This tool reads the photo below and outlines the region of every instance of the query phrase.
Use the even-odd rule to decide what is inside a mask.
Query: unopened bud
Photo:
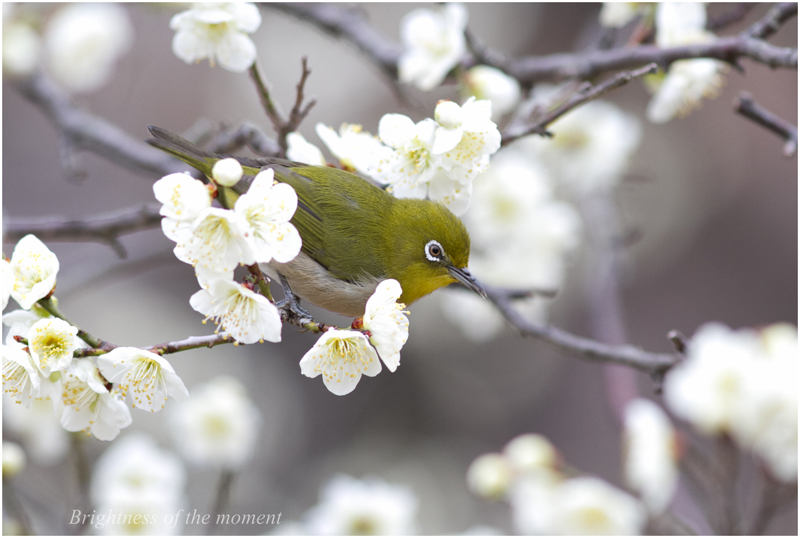
[[[474,460],[468,469],[467,474],[467,483],[471,491],[476,494],[483,497],[493,499],[501,498],[507,490],[511,482],[512,476],[511,468],[505,458],[501,454],[492,453],[482,455]]]
[[[453,101],[443,100],[438,103],[435,109],[435,120],[444,127],[450,129],[458,127],[463,121],[463,114],[460,106]]]
[[[4,479],[10,478],[23,470],[26,462],[26,457],[22,448],[16,443],[4,441],[2,444],[2,475]]]
[[[212,177],[217,184],[229,187],[231,187],[237,183],[243,176],[243,169],[240,163],[235,158],[228,158],[219,160],[215,163],[212,169]]]

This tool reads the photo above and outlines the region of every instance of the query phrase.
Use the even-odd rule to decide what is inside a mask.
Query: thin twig
[[[546,130],[546,127],[568,112],[580,105],[590,100],[596,99],[609,92],[626,84],[635,79],[658,71],[658,67],[654,62],[644,67],[636,70],[620,72],[596,86],[586,83],[565,102],[542,118],[534,123],[512,130],[508,128],[502,136],[502,145],[506,145],[520,138],[534,133],[549,137],[553,134]]]
[[[245,122],[234,129],[227,129],[217,133],[207,145],[210,151],[214,153],[227,154],[234,152],[239,149],[246,146],[259,156],[278,156],[281,152],[281,147],[277,142],[269,138],[256,126],[250,123]]]
[[[139,207],[103,214],[84,220],[51,219],[47,220],[8,219],[4,222],[5,232],[4,239],[8,242],[15,242],[30,233],[45,241],[61,241],[100,242],[108,245],[123,259],[127,257],[126,251],[119,240],[120,236],[160,226],[161,218],[159,212],[160,204],[150,204]]]
[[[183,340],[170,342],[141,348],[142,349],[160,355],[170,354],[193,349],[202,348],[213,348],[215,345],[232,343],[238,346],[238,343],[226,333],[222,333],[205,336],[193,336]]]
[[[286,123],[286,119],[273,101],[271,96],[269,87],[265,82],[263,78],[256,62],[250,67],[248,72],[256,87],[260,101],[265,112],[273,124],[275,131],[280,134],[282,126]],[[278,143],[282,150],[282,155],[285,155],[286,147],[285,138],[282,144],[279,138]]]
[[[549,344],[562,351],[591,362],[618,364],[634,368],[651,374],[655,376],[666,371],[682,359],[681,355],[648,352],[630,345],[608,345],[589,339],[577,336],[553,326],[533,322],[525,318],[514,309],[509,298],[492,290],[487,289],[488,298],[495,304],[503,316],[524,335],[532,337]]]
[[[793,501],[797,498],[797,487],[796,483],[784,484],[777,481],[770,476],[763,465],[759,465],[759,475],[761,486],[759,501],[755,514],[747,531],[747,535],[761,535],[765,533],[767,527],[774,517],[781,509],[791,505]]]
[[[119,346],[100,339],[79,328],[76,335],[96,350],[109,351]],[[76,326],[68,320],[58,307],[58,302],[55,298],[50,296],[37,302],[38,305],[43,308],[54,317],[61,319],[74,326]]]
[[[718,533],[722,535],[734,535],[740,533],[740,516],[736,489],[739,473],[740,456],[739,451],[729,436],[723,435],[717,441],[717,449],[715,453],[715,458],[722,473],[719,477],[720,489],[718,493],[722,504],[720,514]]]
[[[206,534],[210,535],[214,534],[217,529],[217,521],[221,520],[218,516],[224,514],[229,504],[233,481],[236,475],[234,471],[227,469],[222,469],[219,483],[217,488],[214,502],[211,513],[212,517],[211,521],[206,530]]]
[[[38,74],[16,83],[16,87],[25,97],[39,108],[62,133],[75,148],[91,151],[106,158],[114,163],[139,173],[145,174],[150,179],[153,175],[160,177],[169,173],[181,171],[183,165],[179,165],[177,160],[149,146],[139,139],[133,137],[108,121],[74,105],[68,95],[43,75]]]
[[[745,35],[760,39],[767,39],[777,32],[782,25],[797,14],[798,8],[797,3],[792,2],[782,3],[773,6],[763,18],[752,25],[744,32]]]
[[[762,107],[755,102],[750,94],[742,92],[734,103],[734,110],[745,117],[757,123],[781,137],[786,141],[784,147],[783,152],[786,157],[790,157],[796,154],[798,143],[798,133],[797,128]]]
[[[79,504],[86,513],[90,506],[90,497],[91,469],[87,460],[85,450],[85,435],[81,432],[75,432],[70,435],[71,447],[71,453],[74,460]],[[82,534],[87,524],[87,518],[82,518],[82,521],[75,526],[75,534]]]
[[[307,65],[307,57],[302,57],[302,71],[301,78],[296,87],[296,101],[290,113],[289,120],[283,127],[279,141],[286,138],[289,133],[296,131],[302,121],[308,114],[310,110],[316,103],[316,99],[312,98],[306,103],[304,103],[305,99],[304,89],[311,72]]]

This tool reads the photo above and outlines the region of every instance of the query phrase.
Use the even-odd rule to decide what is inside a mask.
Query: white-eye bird
[[[347,316],[358,317],[364,314],[366,303],[381,280],[396,279],[403,289],[399,301],[407,305],[443,286],[457,282],[485,297],[486,293],[467,268],[470,250],[470,238],[462,222],[442,204],[430,200],[398,198],[356,175],[336,168],[303,164],[276,158],[257,158],[235,157],[242,165],[246,176],[232,188],[217,186],[239,194],[246,192],[254,176],[264,169],[273,168],[275,180],[291,185],[298,195],[298,208],[291,221],[302,237],[302,251],[293,261],[283,264],[274,261],[261,265],[265,273],[289,287],[287,298],[292,294],[319,307]],[[178,136],[158,127],[148,127],[152,135],[146,142],[180,159],[210,178],[213,165],[225,156],[213,154]]]

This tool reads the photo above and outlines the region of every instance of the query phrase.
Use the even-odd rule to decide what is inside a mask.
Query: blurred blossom
[[[501,536],[507,534],[498,528],[480,524],[470,527],[459,535],[466,536]]]
[[[2,302],[2,307],[0,310],[5,310],[11,295],[11,291],[14,283],[14,275],[13,270],[9,261],[5,259],[0,259],[0,284],[2,288],[0,295],[0,299]]]
[[[491,102],[491,113],[493,118],[500,118],[514,109],[521,99],[521,92],[519,84],[516,79],[493,67],[482,65],[478,65],[466,71],[461,77],[460,93],[465,97],[473,97],[479,100],[487,100]]]
[[[628,166],[628,162],[641,141],[641,127],[638,119],[633,115],[623,111],[608,101],[593,101],[570,111],[547,128],[554,134],[553,138],[530,136],[518,141],[521,146],[537,153],[558,180],[579,194],[586,194],[613,187],[620,181]],[[540,85],[535,90],[536,99],[544,106],[552,106],[552,101],[559,91],[556,87]]]
[[[699,59],[680,60],[671,64],[665,76],[654,76],[647,79],[649,87],[655,88],[655,94],[648,105],[646,113],[648,119],[654,123],[664,123],[676,117],[683,117],[699,106],[702,98],[713,98],[718,95],[724,83],[724,75],[728,70],[727,64],[717,60],[701,58]],[[713,41],[717,37],[706,29],[706,6],[702,3],[692,3],[666,2],[659,3],[656,9],[656,43],[659,47],[666,48]]]
[[[655,4],[636,2],[604,2],[600,10],[599,19],[601,25],[605,27],[618,28],[623,27],[639,15],[646,16],[651,16],[654,10]]]
[[[273,259],[280,263],[286,263],[294,259],[301,250],[302,242],[298,231],[290,221],[294,215],[298,204],[298,198],[294,189],[286,183],[278,183],[274,181],[274,170],[268,169],[258,173],[246,193],[240,196],[235,202],[234,211],[241,216],[248,225],[247,236],[248,243],[257,263],[268,263]]]
[[[320,489],[320,502],[306,513],[305,518],[306,524],[304,530],[310,535],[407,535],[416,533],[416,519],[419,501],[411,489],[407,486],[389,483],[377,478],[367,477],[361,480],[345,475],[337,475]]]
[[[511,440],[504,449],[503,453],[511,468],[517,473],[536,472],[542,469],[554,469],[558,463],[559,457],[555,448],[546,437],[538,434],[523,434]]]
[[[53,402],[43,399],[34,399],[29,409],[20,405],[14,404],[9,398],[3,402],[3,424],[20,437],[28,453],[36,463],[47,466],[58,462],[65,456],[69,448],[69,435],[61,425],[58,417],[54,415]]]
[[[216,3],[195,3],[190,10],[175,15],[170,22],[170,28],[176,31],[172,44],[172,50],[177,57],[187,63],[196,63],[208,58],[211,67],[218,61],[223,68],[235,72],[244,72],[255,62],[257,54],[255,45],[247,34],[255,32],[261,24],[261,16],[257,7],[251,3],[226,2]]]
[[[224,186],[231,187],[240,181],[243,175],[243,168],[237,159],[233,158],[225,158],[217,161],[212,168],[212,177],[215,183]]]
[[[414,10],[403,17],[400,24],[400,34],[405,50],[398,62],[399,80],[404,83],[412,83],[421,90],[428,91],[439,85],[450,71],[460,62],[466,51],[464,32],[468,16],[468,12],[462,4],[455,3],[446,5],[436,11],[422,8]]]
[[[501,499],[506,493],[512,482],[512,469],[507,460],[502,454],[490,453],[479,456],[473,461],[467,471],[467,485],[472,492],[482,497],[492,499]]]
[[[330,152],[336,157],[344,168],[368,175],[373,166],[377,153],[382,146],[379,138],[363,130],[361,125],[342,123],[338,133],[331,128],[319,122],[316,126],[316,133],[325,144]]]
[[[770,327],[759,333],[746,329],[734,331],[719,323],[710,323],[701,327],[690,341],[686,359],[668,372],[664,384],[665,401],[676,414],[688,421],[700,431],[708,435],[730,433],[741,447],[754,452],[764,460],[772,474],[781,481],[796,482],[798,469],[797,448],[798,427],[797,340],[796,328],[782,324]]]
[[[21,21],[15,21],[13,15],[7,16],[4,8],[3,19],[2,56],[4,74],[16,77],[23,77],[31,75],[39,66],[42,46],[41,39],[39,35],[29,23]]]
[[[111,79],[114,63],[130,49],[133,38],[133,31],[125,8],[115,4],[87,3],[68,5],[59,9],[49,20],[45,33],[45,44],[47,52],[48,68],[57,82],[69,91],[76,92],[92,92],[103,86]]]
[[[72,362],[74,349],[77,347],[76,342],[78,329],[62,319],[52,318],[38,320],[28,331],[27,338],[32,361],[45,377],[50,376],[53,372],[65,370]]]
[[[632,488],[640,493],[644,504],[655,514],[664,513],[674,494],[678,483],[677,454],[677,441],[675,432],[665,412],[657,405],[649,400],[639,398],[630,402],[625,409],[624,424],[624,472],[626,483]]]
[[[323,333],[315,344],[303,357],[300,362],[301,371],[303,375],[312,378],[322,375],[325,386],[332,393],[339,396],[348,394],[354,390],[363,375],[375,377],[382,369],[377,352],[369,342],[367,336],[360,332],[348,330],[329,329]]]
[[[246,344],[267,341],[280,343],[282,325],[277,307],[264,296],[253,290],[251,284],[242,284],[230,279],[218,278],[208,282],[208,287],[197,292],[190,297],[190,305],[196,311],[206,316],[203,323],[210,318],[237,341]]]
[[[470,267],[478,280],[499,287],[533,290],[558,290],[563,284],[569,256],[580,245],[582,226],[578,212],[571,204],[557,199],[554,193],[551,175],[533,154],[516,145],[498,152],[488,170],[476,178],[471,207],[462,219],[469,232],[472,241]],[[476,296],[456,295],[460,290],[445,291],[442,298],[445,315],[457,324],[469,339],[484,341],[495,337],[503,327],[503,319],[490,303]],[[548,301],[536,296],[516,301],[515,305],[527,319],[543,321],[546,317]]]
[[[92,474],[91,493],[94,502],[99,503],[110,497],[126,493],[141,495],[153,492],[167,498],[183,496],[186,481],[185,470],[179,458],[170,452],[159,448],[151,437],[143,433],[136,432],[124,435],[114,443],[110,444],[97,460]]]
[[[646,512],[641,504],[633,497],[603,480],[592,477],[579,477],[567,479],[562,482],[548,485],[535,482],[522,482],[512,497],[512,507],[519,533],[528,534],[581,535],[633,535],[640,534],[646,522]]]
[[[24,451],[21,446],[15,443],[7,441],[3,441],[2,446],[2,475],[3,481],[18,474],[24,469],[26,462],[26,456]]]
[[[188,401],[174,408],[170,416],[174,441],[178,449],[190,463],[201,466],[220,467],[233,470],[239,469],[252,459],[255,451],[262,421],[260,412],[247,394],[245,387],[237,379],[227,376],[220,376],[203,385],[194,387]]]
[[[57,257],[34,235],[30,234],[21,239],[15,247],[10,261],[14,276],[14,281],[10,296],[24,309],[29,310],[34,303],[50,294],[55,287],[59,264]]]
[[[96,462],[92,476],[91,495],[98,514],[110,513],[111,517],[100,526],[94,525],[98,534],[107,535],[145,535],[176,534],[182,529],[180,524],[173,528],[164,521],[166,516],[175,514],[185,503],[185,471],[181,462],[175,455],[159,448],[149,436],[141,433],[132,433],[124,436],[109,446]]]
[[[3,391],[11,397],[15,403],[30,408],[32,400],[41,396],[41,374],[27,351],[23,348],[2,345],[2,371]]]
[[[188,391],[168,361],[159,355],[138,348],[126,347],[118,347],[96,358],[97,365],[104,378],[109,382],[114,384],[114,391],[120,393],[125,398],[129,394],[133,402],[132,407],[151,412],[160,411],[169,397],[178,402],[185,401],[188,397]]]
[[[104,380],[91,359],[75,359],[61,377],[63,387],[59,409],[62,405],[61,424],[68,432],[84,431],[103,441],[111,441],[119,435],[121,429],[130,425],[132,420],[127,406],[118,395],[110,393]]]
[[[287,150],[286,155],[289,160],[306,164],[321,166],[325,166],[327,163],[320,149],[316,146],[306,141],[302,134],[295,132],[287,134]]]
[[[363,329],[370,332],[369,340],[376,350],[381,359],[392,373],[399,367],[401,349],[408,339],[408,319],[403,309],[406,305],[396,302],[403,292],[400,285],[396,280],[388,279],[378,284],[374,293],[367,301],[363,318]]]

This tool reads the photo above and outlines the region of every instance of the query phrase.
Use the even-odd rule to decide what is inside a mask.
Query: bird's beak
[[[487,293],[481,285],[470,272],[467,268],[457,268],[452,266],[447,268],[452,277],[469,289],[475,292],[484,298],[487,298]]]

